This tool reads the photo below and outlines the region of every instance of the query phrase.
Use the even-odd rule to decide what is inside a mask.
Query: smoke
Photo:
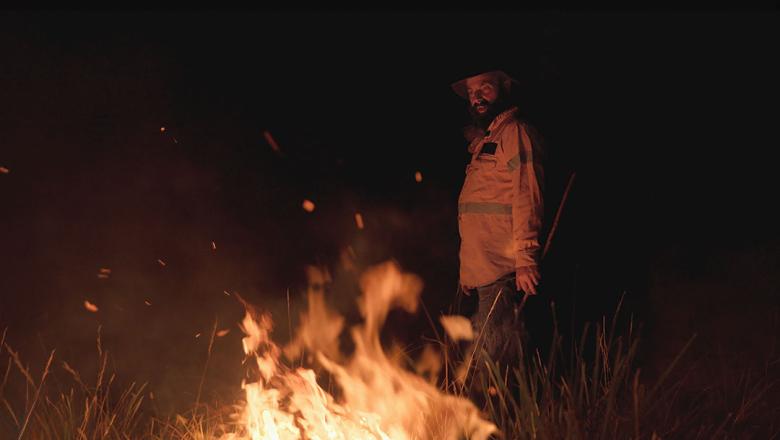
[[[183,67],[165,56],[164,47],[93,45],[67,46],[33,32],[6,48],[19,62],[3,71],[14,87],[5,88],[0,119],[3,136],[1,163],[10,173],[0,175],[0,240],[3,244],[0,267],[0,328],[8,327],[8,341],[32,366],[43,362],[51,349],[57,348],[56,362],[65,361],[85,377],[94,377],[98,367],[96,343],[99,334],[119,382],[149,382],[155,408],[162,412],[192,405],[208,358],[204,397],[237,393],[236,368],[240,363],[238,323],[243,309],[235,293],[270,310],[279,326],[275,334],[284,341],[302,306],[305,264],[324,264],[333,271],[329,301],[349,319],[360,319],[354,304],[358,289],[356,275],[363,268],[394,257],[408,270],[432,280],[455,279],[457,236],[453,204],[426,180],[422,186],[411,171],[397,189],[406,198],[374,203],[372,194],[353,190],[333,176],[314,175],[278,155],[262,141],[260,125],[254,138],[218,109],[200,113],[187,107],[188,85],[177,84]],[[433,280],[422,300],[436,302],[451,293]],[[404,336],[399,327],[419,336],[419,326],[387,325],[389,332]],[[210,355],[207,348],[216,323],[216,330],[233,329],[226,336],[216,338]],[[312,197],[318,208],[309,214],[299,207],[302,199]],[[410,323],[415,317],[389,315],[389,322]],[[319,181],[321,191],[312,193],[301,181]],[[341,256],[351,252],[354,269],[344,268]],[[365,229],[356,228],[354,213],[361,212]],[[280,149],[289,151],[285,136],[277,136]],[[84,308],[85,300],[97,306],[97,313]],[[212,99],[204,94],[190,100]]]

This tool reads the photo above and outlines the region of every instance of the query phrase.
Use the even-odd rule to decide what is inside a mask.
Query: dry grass
[[[556,332],[548,359],[542,359],[538,353],[524,354],[518,365],[501,368],[491,360],[484,361],[491,374],[486,380],[498,392],[485,396],[485,413],[501,430],[505,439],[717,439],[780,438],[780,408],[770,407],[768,397],[778,390],[768,371],[777,361],[762,371],[747,370],[726,372],[722,381],[700,389],[687,388],[688,379],[701,368],[713,368],[686,360],[684,369],[677,362],[685,357],[694,337],[663,372],[651,381],[644,377],[636,359],[640,340],[631,324],[623,334],[617,334],[614,319],[609,327],[604,321],[583,330],[577,343],[565,354],[561,338]],[[231,428],[230,414],[236,409],[227,405],[194,403],[191,411],[160,419],[144,410],[148,405],[145,385],[132,383],[114,391],[116,379],[108,366],[108,352],[103,350],[98,334],[97,347],[98,372],[93,381],[86,380],[52,351],[40,374],[35,374],[6,342],[4,331],[0,339],[0,355],[4,365],[0,387],[0,431],[2,439],[91,440],[143,440],[216,439]]]
[[[770,363],[777,364],[780,359],[770,362],[759,371],[750,370],[730,371],[723,375],[723,381],[701,388],[690,387],[690,379],[704,368],[714,368],[691,359],[681,363],[696,338],[694,334],[661,374],[651,379],[644,378],[637,360],[640,339],[631,321],[624,334],[617,334],[615,318],[607,329],[606,321],[597,324],[592,335],[587,324],[582,332],[578,344],[572,344],[570,352],[564,354],[561,336],[554,330],[552,346],[546,359],[542,359],[539,353],[522,353],[519,365],[500,367],[483,353],[482,359],[490,375],[482,379],[482,389],[496,391],[484,394],[485,414],[501,428],[504,439],[761,439],[780,438],[780,406],[772,407],[768,397],[778,391],[778,379],[770,374]]]
[[[94,383],[89,383],[66,362],[55,362],[55,351],[51,352],[40,378],[36,380],[29,367],[25,366],[19,355],[5,341],[5,331],[0,344],[0,353],[4,354],[7,362],[0,388],[0,402],[3,408],[0,412],[0,437],[4,439],[53,440],[131,440],[144,439],[153,440],[174,439],[201,440],[217,438],[227,425],[229,419],[225,409],[215,410],[204,405],[197,405],[189,413],[182,415],[176,414],[163,420],[145,414],[142,409],[147,397],[145,385],[132,383],[119,390],[114,390],[115,375],[108,370],[109,353],[102,348],[99,333],[97,338],[98,370]],[[56,387],[45,380],[59,367],[59,372],[69,380],[67,391],[56,392]]]

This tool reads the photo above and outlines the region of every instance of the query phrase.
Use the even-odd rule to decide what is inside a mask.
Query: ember
[[[272,136],[269,131],[264,131],[263,134],[264,137],[271,147],[275,152],[280,153],[281,151],[279,146],[275,140]]]
[[[95,313],[99,311],[98,307],[94,304],[87,300],[86,301],[85,299],[84,304],[85,309],[89,311]]]

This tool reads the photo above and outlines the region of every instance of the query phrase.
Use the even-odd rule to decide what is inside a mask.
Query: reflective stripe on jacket
[[[541,145],[533,129],[515,117],[516,108],[512,108],[497,116],[491,124],[485,137],[474,141],[470,148],[473,152],[471,161],[466,168],[466,175],[459,199],[458,221],[461,240],[460,253],[460,284],[469,287],[484,286],[519,268],[538,264],[540,245],[539,235],[542,223],[543,207],[542,189],[543,175],[541,160]]]

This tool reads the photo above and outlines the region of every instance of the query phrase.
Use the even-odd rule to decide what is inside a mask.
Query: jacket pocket
[[[478,157],[471,163],[480,168],[487,168],[492,169],[496,168],[498,163],[498,159],[496,155],[483,152],[478,155]]]

